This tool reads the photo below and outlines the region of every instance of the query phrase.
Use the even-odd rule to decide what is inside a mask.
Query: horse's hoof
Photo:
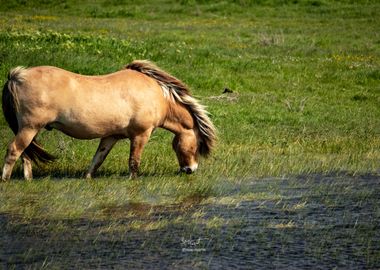
[[[128,180],[135,179],[137,178],[137,173],[130,173],[128,177]]]

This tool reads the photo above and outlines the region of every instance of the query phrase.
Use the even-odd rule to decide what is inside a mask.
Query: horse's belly
[[[129,122],[127,121],[114,121],[105,119],[101,120],[94,119],[94,120],[85,122],[65,119],[64,121],[57,121],[50,124],[49,123],[49,127],[62,131],[65,134],[78,139],[92,139],[110,136],[115,135],[126,137],[128,137],[128,128]]]
[[[57,112],[57,117],[54,122],[49,124],[50,127],[57,129],[70,136],[81,139],[91,139],[105,137],[113,135],[125,137],[129,137],[147,130],[158,126],[162,118],[162,109],[155,102],[150,99],[146,100],[136,98],[136,96],[130,97],[124,99],[113,97],[105,97],[97,95],[97,97],[76,99],[69,104],[61,104],[60,108]],[[81,101],[86,100],[86,102]]]

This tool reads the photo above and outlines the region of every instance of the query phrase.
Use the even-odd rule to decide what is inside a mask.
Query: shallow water
[[[210,204],[200,200],[187,201],[180,205],[160,206],[154,207],[143,204],[129,204],[124,207],[110,208],[105,211],[107,218],[100,220],[79,219],[71,220],[34,220],[26,222],[12,216],[4,214],[0,216],[0,268],[80,268],[181,269],[256,269],[281,268],[302,269],[308,268],[319,269],[343,268],[348,269],[380,268],[380,178],[376,175],[347,176],[337,175],[325,176],[315,175],[282,179],[270,179],[254,180],[245,188],[243,192],[264,193],[276,193],[277,199],[245,200],[227,204],[216,203]],[[145,226],[131,227],[131,223],[137,221],[141,224],[164,221],[164,226],[149,229]],[[125,214],[132,211],[134,215],[129,217]]]

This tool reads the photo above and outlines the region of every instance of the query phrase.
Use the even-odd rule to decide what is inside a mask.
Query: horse
[[[143,148],[156,128],[162,128],[175,134],[172,145],[177,157],[181,172],[192,173],[198,168],[199,156],[209,156],[215,144],[216,138],[216,130],[205,107],[191,95],[189,88],[177,78],[164,71],[148,60],[135,60],[119,71],[105,75],[89,76],[77,74],[54,66],[18,67],[11,70],[3,88],[2,107],[5,119],[15,135],[7,148],[2,174],[2,181],[10,179],[15,162],[21,157],[23,165],[24,177],[27,181],[32,179],[32,163],[48,163],[55,160],[55,156],[51,155],[37,142],[36,137],[42,129],[56,129],[74,138],[87,140],[100,138],[100,143],[85,176],[91,179],[117,141],[128,138],[130,140],[129,173],[130,177],[137,177]]]

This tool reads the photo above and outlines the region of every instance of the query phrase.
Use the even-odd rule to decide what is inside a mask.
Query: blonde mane
[[[165,97],[171,100],[184,105],[193,116],[200,134],[199,151],[201,155],[207,156],[211,152],[216,140],[216,130],[208,115],[209,115],[205,107],[198,102],[195,98],[191,96],[189,89],[185,84],[178,79],[164,71],[149,61],[145,60],[136,60],[124,67],[127,69],[135,70],[155,79],[160,85],[163,90],[163,93]]]

